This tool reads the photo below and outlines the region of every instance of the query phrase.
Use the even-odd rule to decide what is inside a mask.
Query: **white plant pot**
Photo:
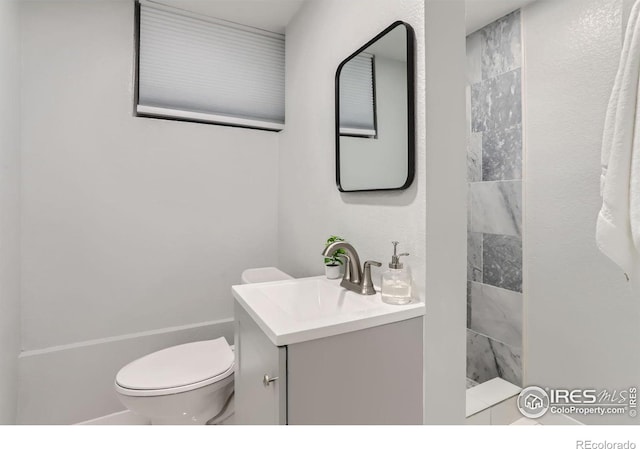
[[[326,277],[329,279],[337,279],[341,277],[341,269],[340,265],[336,264],[334,265],[325,265],[325,269]]]

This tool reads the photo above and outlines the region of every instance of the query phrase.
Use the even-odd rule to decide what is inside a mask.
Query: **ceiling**
[[[261,29],[283,34],[288,23],[298,11],[305,0],[185,0],[153,0],[154,2],[187,10],[193,12]]]
[[[305,0],[150,0],[160,3],[221,19],[230,21],[274,32],[284,34],[285,28],[301,7]],[[499,18],[536,0],[464,0],[466,5],[466,31],[468,35]]]
[[[465,0],[466,8],[466,31],[467,35],[472,33],[501,17],[536,0]]]

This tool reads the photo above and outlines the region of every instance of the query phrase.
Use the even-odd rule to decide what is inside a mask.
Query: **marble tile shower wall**
[[[468,212],[467,377],[479,384],[498,376],[517,385],[522,385],[522,140],[521,58],[520,11],[515,11],[467,37],[467,94],[468,142],[467,151],[469,192],[468,197]]]

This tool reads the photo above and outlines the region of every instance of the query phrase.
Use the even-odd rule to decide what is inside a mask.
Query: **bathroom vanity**
[[[424,304],[419,302],[401,306],[383,304],[379,294],[364,296],[341,288],[338,281],[330,281],[323,277],[234,286],[236,371],[235,376],[235,411],[237,424],[423,424],[423,326]]]

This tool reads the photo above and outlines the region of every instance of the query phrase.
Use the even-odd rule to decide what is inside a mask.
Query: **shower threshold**
[[[521,387],[515,385],[503,379],[497,377],[495,378],[468,388],[466,391],[466,418],[485,412],[489,416],[491,413],[490,409],[500,405],[500,409],[507,412],[508,418],[505,416],[505,421],[512,419],[514,421],[521,416],[517,410],[515,401],[515,397],[521,392]],[[510,424],[510,422],[495,422],[497,424]]]

